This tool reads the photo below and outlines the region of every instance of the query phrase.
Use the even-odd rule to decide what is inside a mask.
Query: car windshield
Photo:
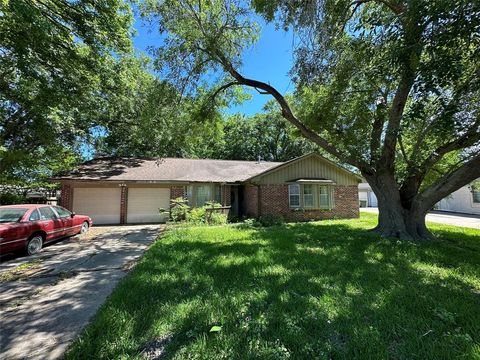
[[[20,208],[0,208],[0,223],[12,222],[16,222],[20,220],[23,216],[27,210],[28,209]]]

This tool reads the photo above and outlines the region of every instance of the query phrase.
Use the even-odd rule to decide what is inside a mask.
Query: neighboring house
[[[436,210],[448,211],[455,212],[480,215],[480,179],[479,179],[466,186],[465,186],[454,192],[436,204]]]
[[[477,179],[476,181],[459,189],[437,203],[435,207],[436,210],[456,212],[470,214],[476,214],[480,215],[480,179]],[[377,199],[370,186],[368,183],[361,183],[358,185],[359,199],[360,207],[378,207]]]
[[[377,199],[375,194],[368,183],[360,183],[358,186],[359,199],[359,203],[360,207],[376,207],[378,206]]]
[[[168,209],[170,205],[170,200],[179,197],[187,198],[191,206],[201,206],[212,200],[230,207],[230,214],[237,216],[257,217],[270,214],[282,216],[286,221],[304,221],[316,219],[345,218],[354,218],[359,216],[357,183],[362,179],[355,174],[316,154],[308,154],[284,163],[173,158],[153,159],[123,158],[100,158],[89,161],[79,166],[77,170],[57,176],[53,181],[59,181],[62,186],[61,205],[75,212],[90,215],[95,223],[100,224],[159,222],[167,220],[159,215],[159,208]]]

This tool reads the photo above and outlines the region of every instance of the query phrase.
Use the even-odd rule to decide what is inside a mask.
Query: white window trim
[[[288,185],[288,189],[289,197],[288,195],[289,207],[292,208],[300,208],[302,200],[301,199],[301,189],[300,184],[290,184]],[[299,205],[292,205],[291,202],[291,196],[298,196],[299,199],[298,204]],[[291,190],[293,187],[297,187],[298,189],[298,194],[293,194],[292,195]]]
[[[289,193],[289,207],[292,209],[318,210],[331,210],[335,208],[335,198],[334,185],[314,184],[301,184],[295,183],[288,185]],[[313,191],[314,205],[313,207],[304,205],[305,201],[304,200],[304,185],[313,185]],[[326,187],[327,193],[328,205],[320,205],[320,187]],[[291,195],[295,196],[299,196],[299,205],[291,205]],[[299,190],[299,195],[295,194],[291,194],[291,186],[296,186]]]

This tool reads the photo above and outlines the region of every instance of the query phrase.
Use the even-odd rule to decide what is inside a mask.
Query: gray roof
[[[75,170],[67,173],[57,175],[53,180],[108,181],[187,182],[242,182],[252,177],[282,164],[281,162],[266,162],[223,160],[197,159],[171,158],[148,159],[134,158],[98,158],[84,163]]]

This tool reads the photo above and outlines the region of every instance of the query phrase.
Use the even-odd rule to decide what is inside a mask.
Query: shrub
[[[194,208],[189,211],[186,215],[186,221],[189,223],[197,225],[206,223],[206,212],[205,207],[202,207],[198,208]]]
[[[159,212],[161,215],[168,214],[173,222],[178,222],[186,219],[187,214],[189,210],[188,200],[181,197],[177,197],[179,198],[173,199],[171,201],[170,210],[164,209],[159,209]]]
[[[260,216],[258,220],[262,226],[267,227],[271,226],[280,225],[284,223],[284,220],[282,216],[274,214],[268,214]]]
[[[227,223],[227,215],[222,213],[216,212],[212,212],[209,217],[208,221],[210,225],[222,225]]]
[[[0,204],[3,205],[21,204],[28,203],[28,201],[24,196],[12,193],[3,193],[1,194],[0,195]]]

